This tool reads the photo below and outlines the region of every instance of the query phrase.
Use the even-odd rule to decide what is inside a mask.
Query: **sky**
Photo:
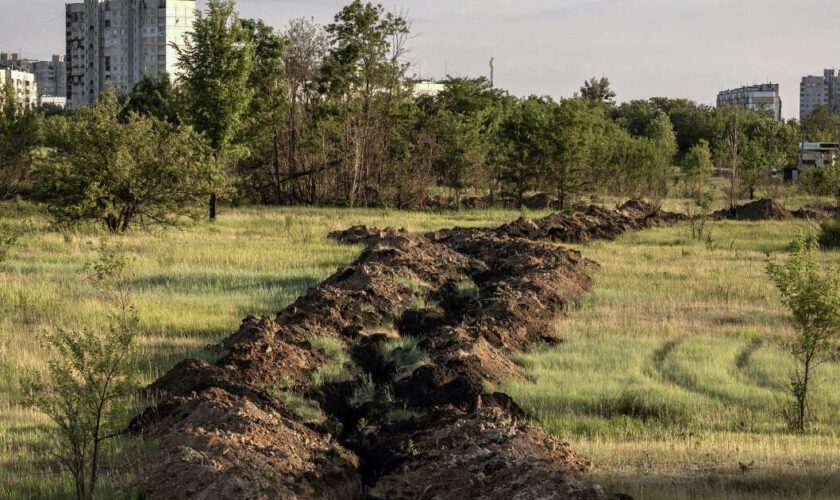
[[[800,78],[806,74],[822,74],[823,69],[840,65],[840,1],[834,0],[380,0],[387,9],[404,12],[411,21],[413,37],[409,43],[413,74],[431,78],[489,75],[489,58],[495,58],[495,84],[517,95],[540,94],[558,98],[572,95],[591,76],[607,76],[620,101],[658,96],[683,97],[712,105],[719,90],[770,81],[780,84],[784,117],[798,117]],[[0,51],[22,51],[25,57],[44,58],[64,51],[64,0],[0,0]],[[295,17],[314,17],[320,24],[328,24],[336,12],[351,0],[237,0],[242,17],[260,18],[280,29]]]

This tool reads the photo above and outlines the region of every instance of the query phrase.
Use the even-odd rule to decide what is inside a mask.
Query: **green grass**
[[[204,349],[234,332],[246,315],[274,315],[303,293],[358,256],[362,246],[340,246],[325,238],[328,232],[359,224],[405,227],[413,231],[428,231],[445,227],[498,225],[521,215],[517,211],[484,210],[453,212],[404,212],[372,209],[296,208],[257,208],[224,209],[216,223],[199,222],[181,229],[152,234],[133,232],[113,240],[134,256],[132,286],[141,319],[142,336],[139,353],[145,382],[150,382],[187,356],[210,359],[212,355]],[[29,205],[9,203],[0,205],[0,223],[31,230],[10,251],[7,262],[0,268],[0,498],[62,497],[72,494],[72,486],[65,476],[60,476],[55,462],[46,458],[45,450],[49,437],[46,417],[19,407],[18,376],[22,371],[43,366],[44,356],[37,346],[36,335],[47,328],[103,325],[103,306],[96,292],[84,285],[78,273],[87,260],[94,258],[100,240],[108,236],[94,228],[63,232],[49,227],[47,220]],[[330,367],[339,373],[342,368],[337,362]],[[110,477],[115,485],[125,478]],[[335,346],[324,345],[332,356]],[[301,411],[309,411],[308,406],[300,404]]]
[[[796,233],[809,230],[805,222],[713,222],[711,247],[691,241],[686,227],[662,228],[626,235],[615,242],[599,242],[577,248],[601,264],[593,290],[578,300],[579,310],[555,322],[556,335],[566,341],[558,346],[516,356],[529,381],[506,383],[502,388],[551,431],[569,441],[576,451],[591,458],[595,466],[590,479],[615,492],[626,492],[638,499],[705,498],[836,498],[840,493],[840,411],[840,363],[822,365],[813,409],[818,417],[813,434],[802,436],[788,434],[781,410],[786,401],[785,385],[793,364],[784,349],[784,339],[792,333],[778,294],[764,271],[768,258],[782,258]],[[827,265],[840,265],[837,251],[821,255]]]
[[[556,323],[557,335],[567,341],[556,348],[516,357],[534,384],[508,384],[505,388],[550,429],[595,463],[590,479],[614,491],[626,491],[640,498],[830,498],[840,491],[836,472],[840,459],[840,418],[837,414],[840,373],[837,364],[824,365],[815,408],[821,418],[815,433],[804,437],[787,434],[777,411],[789,362],[779,344],[789,331],[778,295],[763,272],[767,253],[781,254],[803,223],[725,223],[712,224],[713,247],[691,242],[687,228],[656,229],[578,248],[602,264],[593,291],[579,299],[579,309]],[[153,235],[136,232],[116,239],[135,256],[133,289],[141,317],[142,333],[140,352],[145,382],[153,380],[186,356],[211,358],[205,348],[235,331],[246,315],[273,315],[330,274],[355,259],[362,247],[343,247],[326,239],[327,232],[357,224],[404,227],[415,232],[455,226],[493,226],[519,217],[517,211],[403,212],[370,209],[294,208],[225,209],[216,224],[203,222]],[[0,222],[33,230],[16,244],[0,272],[0,498],[69,497],[73,486],[44,453],[50,439],[46,418],[19,407],[18,374],[45,363],[34,337],[46,328],[102,325],[102,298],[84,285],[78,273],[105,235],[97,230],[58,231],[28,205],[0,204]],[[120,466],[119,458],[146,444],[125,439],[106,462],[109,471]],[[103,492],[110,498],[129,478],[109,474]],[[321,417],[306,400],[293,402],[314,421]],[[753,469],[742,474],[737,463],[755,461]],[[665,208],[680,209],[681,200],[666,200]],[[334,344],[324,343],[325,351],[341,355]],[[469,283],[463,284],[464,294],[475,294]],[[826,255],[826,262],[839,260],[836,252]]]

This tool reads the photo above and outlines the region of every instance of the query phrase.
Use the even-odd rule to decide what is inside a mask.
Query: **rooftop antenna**
[[[491,57],[489,64],[490,68],[490,83],[492,89],[494,86],[494,64],[495,58]]]

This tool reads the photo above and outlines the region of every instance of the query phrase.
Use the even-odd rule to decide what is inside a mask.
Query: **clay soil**
[[[155,443],[136,464],[137,487],[153,498],[369,498],[604,499],[601,488],[580,482],[589,462],[527,420],[521,409],[506,395],[486,390],[494,383],[522,375],[507,354],[558,340],[549,335],[551,321],[592,284],[587,273],[598,265],[555,243],[615,237],[625,232],[680,221],[684,217],[659,211],[644,202],[632,201],[612,211],[592,206],[580,212],[559,213],[537,221],[522,219],[496,229],[453,229],[419,236],[401,230],[358,227],[331,235],[344,243],[365,243],[365,249],[356,261],[304,295],[274,318],[246,318],[240,330],[218,346],[222,356],[214,363],[186,359],[145,390],[156,404],[134,420],[131,429]],[[337,361],[320,347],[327,338],[347,352],[338,376],[323,378],[324,369]],[[302,404],[319,410],[321,419],[299,411]]]

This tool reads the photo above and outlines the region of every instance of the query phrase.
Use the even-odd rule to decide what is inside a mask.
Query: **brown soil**
[[[775,220],[779,221],[792,220],[794,217],[791,212],[773,200],[767,199],[762,199],[730,209],[726,209],[713,213],[712,218],[720,220],[724,219],[737,220],[755,221],[764,220]]]
[[[140,458],[135,471],[139,487],[154,498],[482,498],[557,498],[604,499],[600,488],[583,486],[579,476],[588,463],[541,429],[526,423],[524,413],[504,394],[486,392],[488,384],[522,376],[506,354],[556,340],[550,334],[552,320],[592,283],[586,272],[597,265],[575,252],[549,243],[614,237],[623,232],[681,219],[635,201],[613,211],[592,207],[579,214],[557,214],[535,222],[521,220],[497,229],[455,229],[422,236],[400,230],[356,228],[332,235],[343,242],[367,244],[360,257],[271,319],[247,318],[238,332],[218,346],[222,356],[216,363],[184,360],[145,391],[157,404],[135,419],[131,427],[157,444]],[[315,387],[312,374],[335,360],[311,343],[316,336],[340,339],[350,356],[344,376]],[[305,421],[299,410],[301,404],[319,407],[329,417],[324,421]],[[415,337],[418,346],[389,347],[389,340],[399,335]]]

